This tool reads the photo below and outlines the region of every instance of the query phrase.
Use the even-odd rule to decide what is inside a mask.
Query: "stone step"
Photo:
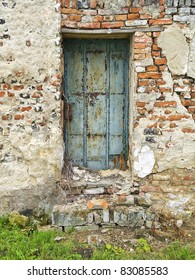
[[[85,204],[75,205],[58,205],[54,206],[52,214],[52,223],[54,226],[65,227],[69,227],[95,229],[101,227],[114,227],[121,226],[119,227],[140,228],[144,226],[150,229],[155,221],[155,216],[150,210],[140,206],[135,205],[127,206],[123,206],[110,205],[103,199],[99,199],[97,200],[92,200]]]

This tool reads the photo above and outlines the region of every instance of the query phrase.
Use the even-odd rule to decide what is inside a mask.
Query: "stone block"
[[[116,211],[114,211],[114,223],[118,224],[116,223],[118,223],[120,219],[120,214],[121,216],[120,212]]]
[[[177,12],[177,8],[173,8],[175,7],[171,8],[167,8],[165,11],[165,14],[169,14],[168,15],[172,14],[176,14]]]
[[[63,205],[65,206],[55,206],[52,213],[52,223],[55,225],[67,227],[67,226],[72,227],[85,225],[87,224],[88,210],[86,209],[80,209],[76,207],[71,207]]]
[[[128,27],[145,26],[148,24],[147,20],[127,20],[126,22],[125,20],[125,25]]]
[[[150,198],[145,195],[146,196],[138,196],[137,198],[137,202],[139,206],[147,207],[151,206],[152,202]]]
[[[103,213],[99,212],[95,212],[93,213],[94,217],[95,224],[101,224],[102,222],[102,215],[101,214]]]
[[[88,188],[83,190],[83,193],[88,195],[92,195],[103,194],[105,193],[105,189],[102,187],[98,187],[100,188]]]
[[[184,8],[179,8],[179,9],[178,12],[179,10],[179,15],[182,16],[190,15],[190,7],[186,7]]]
[[[87,223],[91,224],[92,222],[93,224],[94,218],[93,212],[92,212],[88,214],[87,219]]]
[[[103,215],[103,223],[109,223],[110,221],[110,219],[109,210],[105,209],[103,211],[102,217]]]
[[[182,16],[178,15],[174,15],[173,17],[173,21],[180,22],[188,22],[190,20],[190,16],[188,15]]]

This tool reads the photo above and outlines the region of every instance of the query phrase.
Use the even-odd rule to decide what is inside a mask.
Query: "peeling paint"
[[[158,40],[159,45],[162,49],[167,59],[167,63],[169,68],[172,73],[172,74],[179,75],[183,75],[187,73],[187,67],[189,51],[189,47],[186,41],[186,39],[182,32],[177,24],[173,24],[173,25],[169,27],[163,32],[161,34]]]
[[[154,153],[150,148],[150,147],[145,145],[145,146],[142,147],[141,150],[135,149],[134,153],[135,159],[134,164],[134,168],[137,174],[140,178],[144,178],[145,177],[152,172],[155,162]]]

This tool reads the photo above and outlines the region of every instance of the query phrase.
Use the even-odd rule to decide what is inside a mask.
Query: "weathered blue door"
[[[128,156],[128,86],[129,42],[125,39],[100,40],[100,39],[93,40],[89,39],[66,39],[64,43],[65,49],[65,81],[64,85],[65,99],[65,135],[66,155],[68,159],[79,165],[87,167],[91,169],[108,169],[124,167],[126,161]]]

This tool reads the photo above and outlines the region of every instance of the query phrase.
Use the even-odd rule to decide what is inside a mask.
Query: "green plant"
[[[94,247],[89,245],[84,242],[79,242],[79,233],[71,228],[70,231],[64,233],[58,230],[54,230],[41,231],[36,227],[29,233],[29,227],[22,229],[15,225],[10,225],[8,218],[5,216],[0,219],[0,260],[79,260],[83,259],[104,260],[171,260],[195,260],[195,242],[179,241],[168,244],[161,242],[160,247],[152,246],[146,239],[142,238],[138,240],[134,251],[130,253],[130,247],[124,248],[108,243],[101,247]],[[57,237],[64,237],[59,241],[55,241]],[[30,229],[32,229],[32,225],[30,225]]]
[[[67,227],[65,230],[65,231],[67,234],[71,234],[75,232],[75,228],[73,227]]]
[[[151,251],[151,246],[146,239],[142,238],[138,239],[138,242],[136,246],[136,250],[141,253],[145,252],[147,253]]]

